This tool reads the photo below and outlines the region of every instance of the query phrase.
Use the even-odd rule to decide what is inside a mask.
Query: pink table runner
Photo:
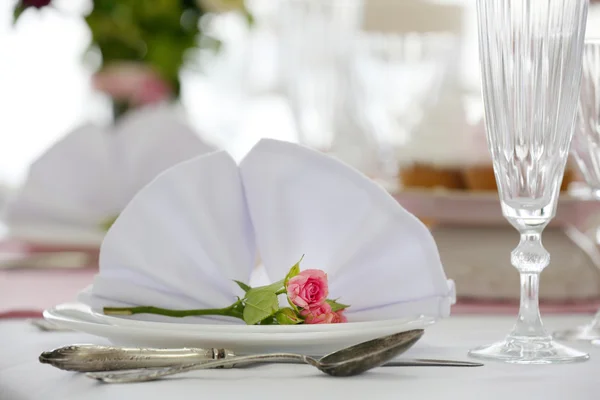
[[[43,310],[59,303],[74,301],[80,291],[92,282],[97,269],[92,267],[73,270],[48,270],[30,269],[10,270],[0,271],[0,318],[5,317],[33,317],[40,316]]]
[[[13,240],[11,241],[0,241],[0,257],[7,259],[25,258],[30,255],[49,252],[80,251],[90,254],[92,265],[81,268],[48,269],[38,268],[26,268],[0,269],[0,318],[31,318],[40,316],[43,310],[57,304],[75,300],[79,292],[88,285],[92,283],[93,278],[97,271],[97,259],[98,249],[48,246],[34,245]]]

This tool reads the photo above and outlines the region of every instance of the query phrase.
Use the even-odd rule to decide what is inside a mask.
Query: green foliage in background
[[[136,62],[150,66],[170,84],[177,96],[180,90],[179,71],[186,62],[190,52],[198,47],[200,30],[200,18],[208,11],[223,11],[237,9],[245,14],[250,24],[253,19],[245,8],[243,0],[93,0],[93,9],[85,18],[92,34],[92,46],[98,49],[102,56],[102,64],[106,66],[118,62]],[[15,22],[27,8],[55,7],[52,0],[18,0],[14,10]]]
[[[95,0],[93,11],[85,18],[91,30],[93,43],[101,52],[104,65],[119,61],[128,61],[141,62],[152,67],[172,85],[177,94],[179,90],[179,73],[189,51],[197,47],[199,31],[199,21],[204,12],[195,0]]]

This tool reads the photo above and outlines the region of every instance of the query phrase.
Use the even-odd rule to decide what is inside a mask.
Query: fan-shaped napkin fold
[[[255,263],[255,243],[238,168],[234,160],[226,152],[216,152],[181,164],[167,171],[138,193],[121,214],[107,234],[101,248],[100,272],[94,279],[92,292],[82,294],[82,299],[95,307],[110,305],[148,305],[176,309],[224,307],[232,303],[236,294],[242,294],[233,280],[248,282]]]
[[[31,241],[51,242],[55,240],[62,242],[72,237],[84,243],[99,244],[107,229],[103,225],[110,219],[116,217],[136,193],[164,170],[178,163],[215,150],[201,139],[172,108],[164,106],[152,106],[131,112],[113,128],[107,129],[92,125],[85,125],[66,135],[38,158],[30,167],[28,175],[22,187],[9,201],[3,214],[11,237]]]
[[[340,162],[313,150],[293,144],[263,139],[244,159],[240,167],[258,246],[267,274],[273,280],[280,279],[303,253],[303,267],[321,269],[328,273],[331,297],[352,305],[346,313],[354,320],[358,320],[415,315],[414,312],[437,316],[447,316],[454,299],[454,285],[446,279],[435,242],[428,229],[415,217],[402,208],[381,186]]]
[[[263,262],[260,272],[272,281],[282,279],[291,267],[304,255],[301,268],[323,269],[329,277],[330,296],[352,306],[346,311],[350,321],[402,318],[424,315],[436,318],[448,315],[455,296],[453,283],[446,279],[433,237],[421,222],[402,208],[384,189],[360,173],[335,159],[299,145],[272,140],[261,140],[237,167],[229,155],[221,152],[197,158],[169,169],[137,194],[108,233],[101,249],[100,271],[92,286],[82,294],[81,299],[95,308],[107,306],[142,305],[179,309],[227,307],[242,293],[231,281],[238,280],[252,284],[255,248]]]

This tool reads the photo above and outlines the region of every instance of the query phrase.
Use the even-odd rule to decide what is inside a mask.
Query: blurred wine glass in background
[[[412,33],[402,34],[382,34],[378,33],[366,34],[357,42],[352,77],[353,98],[360,126],[371,135],[376,150],[378,162],[376,178],[392,185],[396,180],[401,163],[410,161],[410,145],[421,140],[416,129],[423,120],[428,111],[437,105],[448,80],[453,78],[451,74],[452,56],[456,48],[457,40],[453,35],[442,33]]]
[[[350,58],[353,42],[362,24],[363,0],[280,0],[279,20],[281,29],[280,55],[283,84],[297,126],[299,142],[320,150],[326,151],[330,149],[336,133],[336,115],[340,110],[344,94],[345,70]]]

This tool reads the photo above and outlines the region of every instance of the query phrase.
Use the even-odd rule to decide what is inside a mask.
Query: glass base
[[[569,363],[585,361],[589,359],[588,354],[557,343],[548,339],[537,339],[529,338],[517,339],[509,337],[504,341],[481,347],[474,349],[469,352],[469,356],[480,359],[518,364],[550,364]]]
[[[581,326],[556,332],[553,335],[554,338],[558,340],[569,341],[582,341],[589,342],[597,340],[600,340],[600,327],[595,324],[590,324]]]

